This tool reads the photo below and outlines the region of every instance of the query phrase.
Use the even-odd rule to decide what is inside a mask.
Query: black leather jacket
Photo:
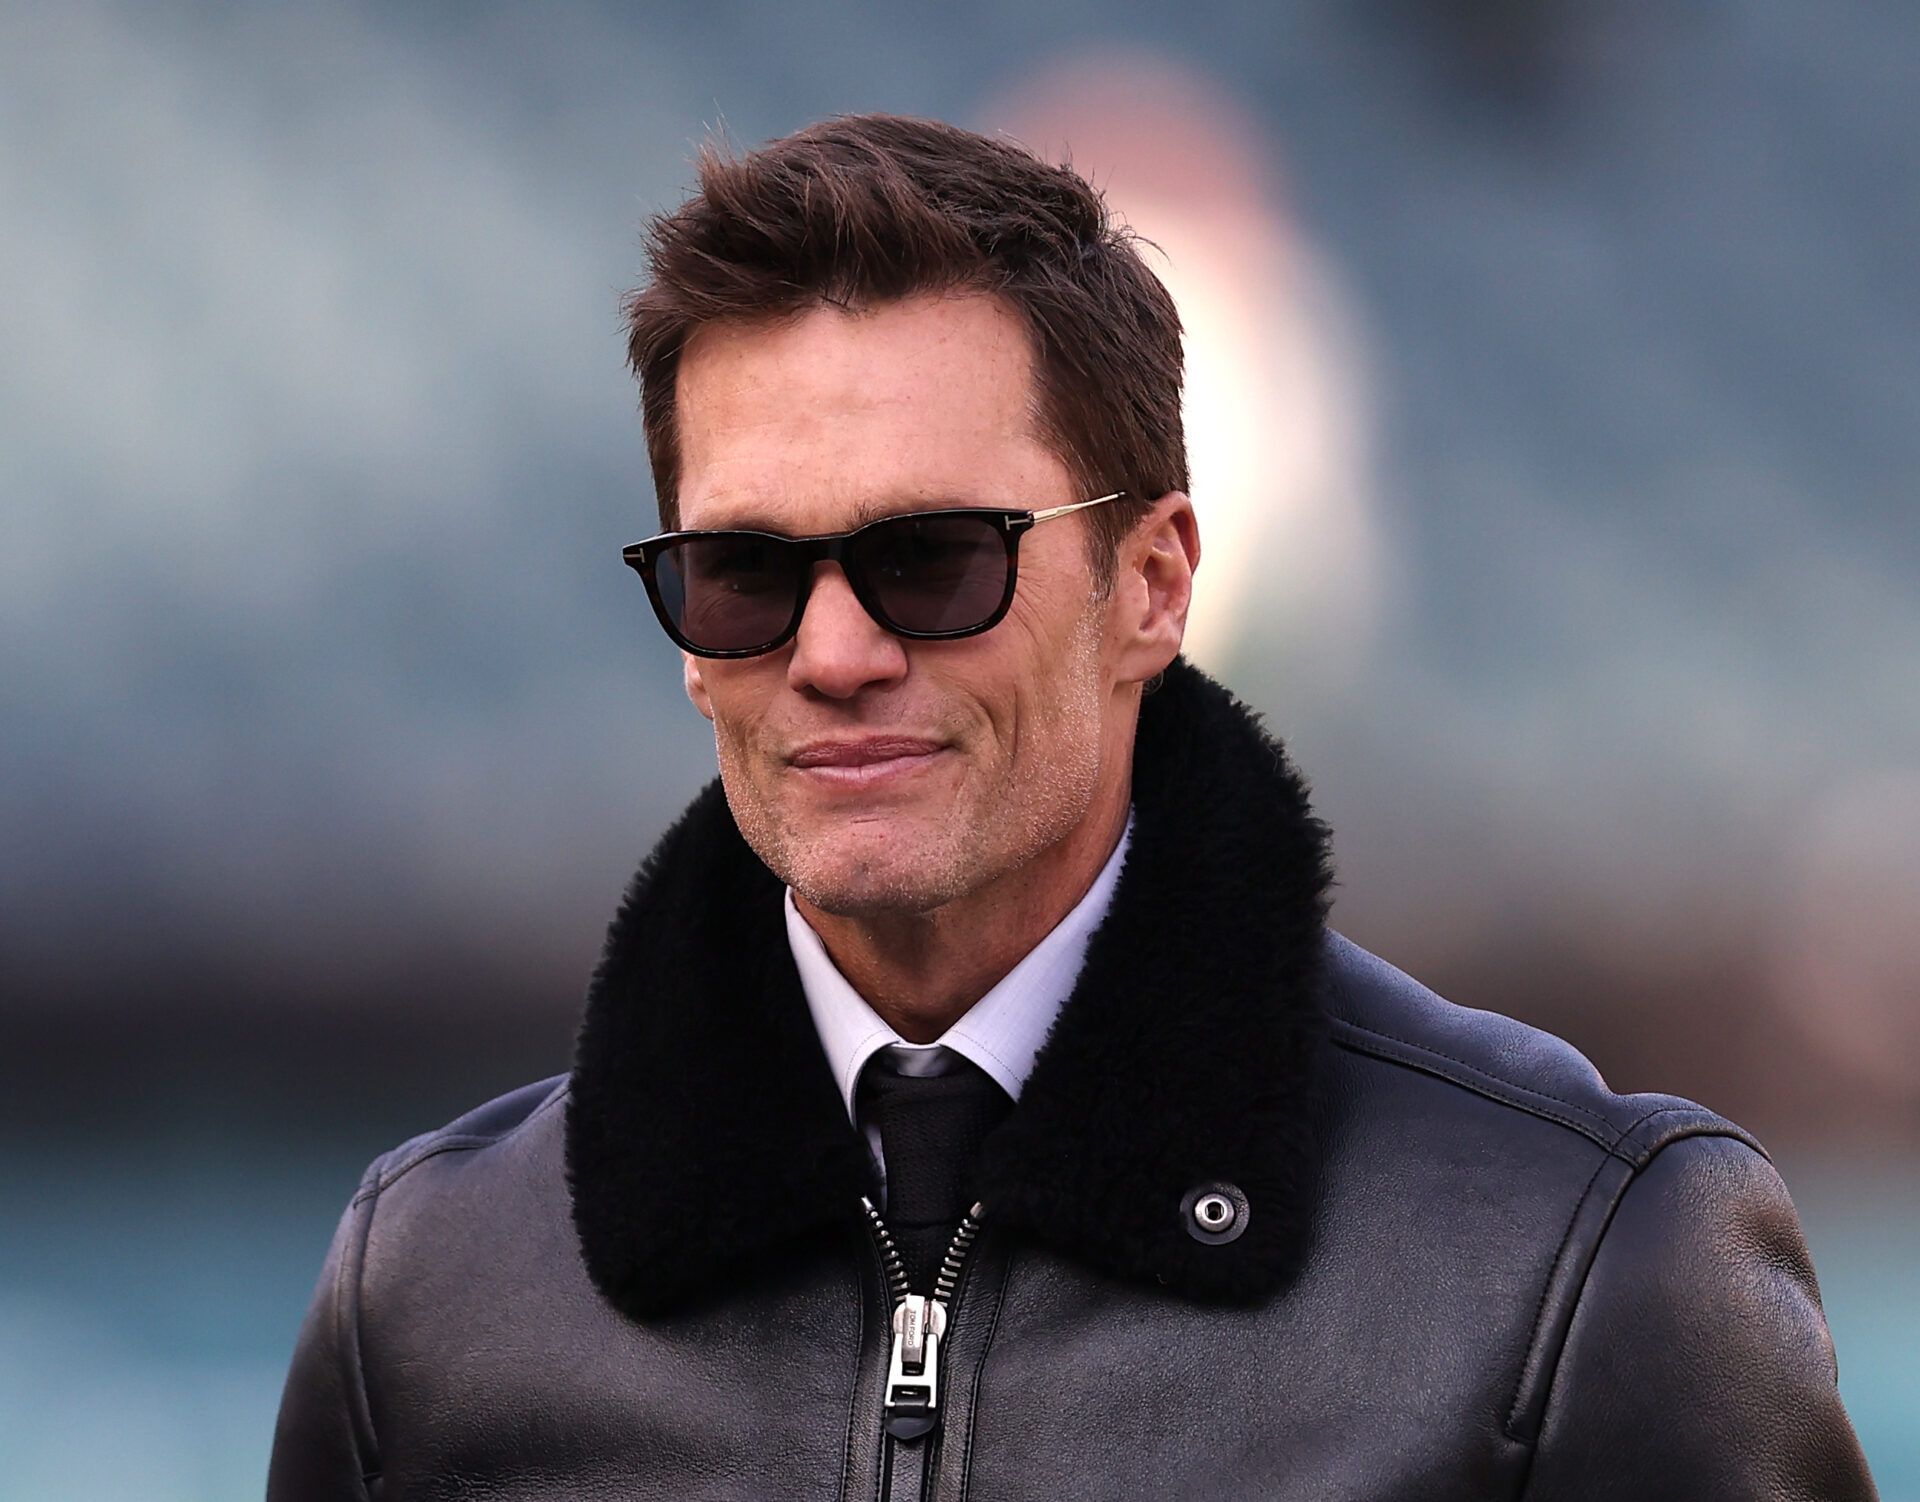
[[[962,1498],[1582,1499],[1871,1498],[1873,1489],[1835,1388],[1834,1356],[1792,1204],[1760,1147],[1735,1125],[1684,1099],[1613,1094],[1578,1052],[1519,1022],[1453,1006],[1325,928],[1325,839],[1279,749],[1215,686],[1182,666],[1143,712],[1129,863],[1078,984],[1012,1115],[984,1149],[980,1223],[958,1236],[931,1373],[899,1338],[883,1228],[862,1204],[865,1162],[812,1032],[780,928],[778,883],[752,858],[710,788],[644,866],[608,938],[571,1075],[518,1090],[375,1161],[336,1232],[287,1382],[268,1489],[269,1499]]]

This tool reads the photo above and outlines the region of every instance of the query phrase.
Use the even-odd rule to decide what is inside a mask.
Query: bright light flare
[[[1286,213],[1274,186],[1277,175],[1261,128],[1225,104],[1219,83],[1156,58],[1129,57],[1070,64],[1025,78],[987,111],[987,129],[1001,129],[1051,160],[1066,160],[1104,190],[1111,209],[1151,244],[1145,253],[1179,306],[1187,337],[1186,433],[1204,557],[1185,643],[1190,657],[1219,672],[1238,654],[1283,642],[1332,672],[1350,671],[1372,637],[1382,587],[1367,479],[1368,414],[1355,317],[1327,261]]]

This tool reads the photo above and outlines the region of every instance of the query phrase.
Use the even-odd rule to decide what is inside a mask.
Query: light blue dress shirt
[[[948,1049],[977,1065],[1017,1101],[1039,1051],[1080,973],[1089,941],[1109,909],[1131,837],[1132,811],[1119,842],[1081,901],[994,986],[934,1043],[907,1043],[872,1008],[836,968],[823,943],[798,910],[790,888],[784,898],[787,936],[811,1014],[850,1119],[859,1125],[854,1096],[862,1068],[877,1051],[890,1049],[892,1065],[903,1073],[943,1073]],[[878,1166],[884,1171],[876,1129],[867,1126],[866,1135]]]

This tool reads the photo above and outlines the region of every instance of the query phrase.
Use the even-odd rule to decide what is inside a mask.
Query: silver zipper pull
[[[939,1348],[948,1324],[945,1304],[918,1294],[907,1294],[895,1308],[892,1319],[893,1336],[885,1400],[885,1430],[897,1440],[917,1439],[930,1432],[937,1422]]]

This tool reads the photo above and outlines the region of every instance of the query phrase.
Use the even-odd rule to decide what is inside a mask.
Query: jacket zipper
[[[966,1262],[981,1228],[985,1208],[977,1203],[961,1220],[943,1258],[931,1297],[912,1292],[895,1239],[871,1199],[861,1199],[884,1269],[892,1301],[890,1361],[885,1389],[883,1428],[893,1440],[916,1440],[933,1431],[939,1420],[940,1388],[939,1354]]]

